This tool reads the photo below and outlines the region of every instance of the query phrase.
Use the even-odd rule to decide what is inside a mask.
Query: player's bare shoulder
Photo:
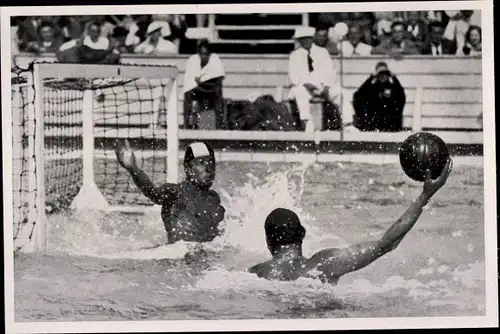
[[[336,285],[341,275],[337,274],[339,267],[341,264],[339,260],[342,256],[343,249],[333,248],[322,250],[316,253],[306,262],[307,270],[305,277],[310,278],[319,279],[323,282],[327,282]]]

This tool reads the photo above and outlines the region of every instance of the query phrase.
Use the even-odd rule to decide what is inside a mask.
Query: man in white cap
[[[311,100],[315,98],[321,98],[335,104],[340,105],[341,88],[337,80],[337,76],[333,62],[327,50],[314,44],[313,39],[315,33],[315,29],[310,27],[300,27],[295,32],[294,39],[298,41],[299,47],[291,53],[289,60],[289,79],[292,87],[288,98],[296,101],[300,116],[301,121],[305,123],[305,128],[306,132],[311,132],[316,130],[312,119],[311,108]]]
[[[126,169],[135,184],[145,196],[154,203],[162,206],[161,215],[167,234],[167,243],[172,244],[179,241],[196,242],[200,243],[213,241],[217,236],[221,235],[222,231],[219,227],[225,216],[225,209],[221,204],[220,196],[211,188],[215,180],[216,166],[215,153],[209,145],[203,142],[193,142],[187,148],[184,155],[184,170],[187,178],[179,183],[162,183],[157,186],[137,164],[135,155],[127,139],[123,144],[117,142],[116,153],[119,164]]]
[[[170,28],[167,22],[153,21],[148,27],[146,33],[147,37],[145,41],[137,46],[135,49],[135,53],[142,54],[156,55],[161,54],[178,54],[178,47],[172,42],[164,39],[163,37],[168,37],[170,34]]]

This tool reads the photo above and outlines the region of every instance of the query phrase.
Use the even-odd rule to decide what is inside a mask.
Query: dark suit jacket
[[[418,33],[416,34],[411,33],[413,32],[408,31],[408,38],[414,42],[420,47],[422,47],[428,40],[429,33],[428,28],[426,22],[422,20],[418,20],[413,26],[419,27],[418,28]]]
[[[393,44],[391,38],[383,39],[380,44],[372,50],[372,54],[376,55],[380,55],[389,54],[394,51],[401,51],[402,54],[411,55],[420,54],[419,49],[416,44],[412,41],[408,39],[404,40],[401,48]]]
[[[451,41],[446,39],[443,39],[441,43],[442,51],[443,55],[455,55],[457,51],[457,45],[455,41]],[[424,55],[432,55],[432,45],[430,41],[429,41],[423,45],[421,49],[421,53]]]

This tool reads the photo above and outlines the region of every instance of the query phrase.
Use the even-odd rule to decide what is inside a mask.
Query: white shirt
[[[307,83],[318,85],[327,85],[331,87],[336,78],[336,73],[334,65],[330,55],[326,49],[313,44],[310,50],[310,55],[312,59],[313,72],[309,73],[308,58],[308,51],[301,47],[295,50],[290,54],[289,61],[289,80],[292,85],[301,85]]]
[[[367,56],[371,55],[371,52],[373,47],[362,42],[358,43],[355,48],[349,41],[343,41],[341,45],[341,51],[343,55],[347,57],[354,56]]]
[[[152,45],[149,41],[149,38],[135,48],[135,53],[144,54],[178,54],[178,46],[173,43],[163,39],[161,37],[156,46]]]
[[[92,39],[88,36],[86,37],[85,37],[83,41],[83,45],[87,46],[95,50],[106,50],[109,46],[110,42],[108,38],[101,36],[98,38],[96,42],[92,41]]]

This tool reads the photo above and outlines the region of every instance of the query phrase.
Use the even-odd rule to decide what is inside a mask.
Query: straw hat
[[[309,37],[313,37],[315,33],[315,29],[311,27],[300,27],[296,29],[293,38],[296,39],[304,38]]]

